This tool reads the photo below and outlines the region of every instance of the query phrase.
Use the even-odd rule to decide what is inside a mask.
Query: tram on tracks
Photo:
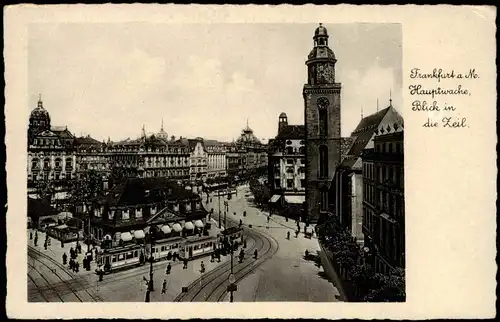
[[[153,245],[153,249],[152,253],[154,261],[157,261],[165,259],[169,260],[173,257],[177,257],[182,244],[184,243],[184,238],[179,236],[173,237],[167,239],[156,241]]]
[[[244,239],[243,232],[243,228],[236,226],[232,227],[230,227],[224,230],[223,230],[219,236],[219,242],[229,241],[233,242],[237,242],[238,244],[243,243]]]
[[[145,250],[143,245],[134,244],[124,246],[101,250],[97,255],[96,261],[99,267],[103,267],[105,273],[110,273],[120,269],[142,265],[144,261],[144,252]]]
[[[185,238],[184,243],[180,246],[179,257],[182,259],[186,259],[190,260],[199,257],[209,255],[213,253],[217,247],[217,238],[213,236],[204,236],[202,237],[189,237]]]

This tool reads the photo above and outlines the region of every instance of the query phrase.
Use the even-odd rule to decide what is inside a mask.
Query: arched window
[[[327,178],[328,174],[328,150],[327,146],[323,145],[319,147],[319,177],[322,178]]]
[[[319,109],[319,131],[320,136],[327,136],[328,134],[328,127],[327,114],[327,110],[323,109]]]
[[[299,149],[299,153],[301,154],[305,154],[305,148],[304,147],[300,147]]]

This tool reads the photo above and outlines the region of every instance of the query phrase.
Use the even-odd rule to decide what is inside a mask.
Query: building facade
[[[305,104],[306,159],[306,179],[307,185],[306,189],[307,219],[312,222],[317,221],[321,212],[327,213],[329,202],[329,189],[334,174],[341,161],[341,103],[340,99],[341,85],[335,78],[335,65],[337,61],[334,53],[328,46],[328,34],[326,28],[321,25],[316,30],[313,38],[314,46],[308,57],[306,63],[308,71],[308,80],[303,89],[303,96]]]
[[[207,179],[223,178],[227,177],[227,158],[226,154],[227,150],[225,145],[219,142],[212,140],[204,140],[205,146],[207,153]]]
[[[187,141],[189,148],[190,155],[189,159],[190,165],[190,182],[202,181],[206,181],[207,177],[208,165],[208,154],[204,144],[204,140],[200,137],[193,139],[188,139]]]
[[[278,133],[276,137],[270,141],[268,151],[268,184],[272,196],[270,202],[279,204],[290,203],[302,205],[305,201],[305,188],[306,190],[305,169],[305,127],[302,125],[288,125],[288,119],[286,113],[281,113],[279,117],[278,128]]]
[[[86,232],[91,231],[91,238],[99,244],[106,240],[111,240],[111,247],[119,246],[121,243],[131,241],[123,236],[131,237],[141,243],[148,228],[152,225],[156,225],[159,231],[164,231],[163,226],[168,225],[168,231],[175,231],[173,226],[177,224],[179,235],[187,235],[195,233],[190,229],[193,221],[200,221],[205,225],[207,214],[201,203],[201,197],[188,190],[169,179],[163,178],[129,178],[124,182],[114,187],[106,194],[95,200],[92,207],[90,222],[90,227],[86,227]],[[190,221],[190,225],[185,225]]]
[[[33,186],[35,181],[46,180],[63,183],[62,182],[76,178],[76,159],[74,142],[76,137],[65,127],[52,127],[49,113],[44,107],[40,96],[37,106],[31,113],[29,118],[28,135],[28,163],[27,167],[28,183],[28,187]]]
[[[342,163],[336,170],[330,190],[330,194],[334,207],[333,211],[339,216],[340,223],[344,228],[348,229],[359,244],[363,244],[365,239],[362,231],[363,205],[363,194],[364,189],[362,167],[362,154],[365,149],[372,149],[374,146],[374,139],[378,128],[402,123],[403,119],[393,106],[392,101],[388,107],[370,115],[362,118],[360,122],[349,138],[344,138],[350,140],[350,145],[346,153],[343,153]]]
[[[405,267],[405,217],[404,194],[404,125],[402,121],[389,124],[382,124],[376,128],[373,147],[365,150],[362,156],[362,170],[364,191],[363,196],[363,213],[362,228],[365,239],[366,250],[371,254],[371,263],[376,272],[387,273],[392,268]]]

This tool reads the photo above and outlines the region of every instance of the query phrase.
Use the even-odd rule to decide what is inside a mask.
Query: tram
[[[179,257],[182,259],[191,259],[203,256],[209,255],[214,252],[217,245],[217,238],[212,236],[197,237],[194,236],[190,237],[186,237],[184,243],[180,246]]]
[[[158,261],[164,259],[170,260],[173,257],[178,255],[180,247],[183,242],[184,238],[180,237],[181,236],[173,237],[155,242],[153,246],[153,250],[152,254],[155,261]]]
[[[114,248],[101,250],[97,255],[96,261],[99,267],[103,267],[105,273],[110,273],[116,270],[128,267],[132,267],[142,265],[141,260],[144,261],[144,252],[145,250],[143,245],[139,245],[129,245],[121,247]]]
[[[244,238],[243,233],[243,228],[235,226],[234,227],[230,227],[222,231],[220,237],[220,242],[221,242],[226,239],[228,239],[233,242],[242,243],[243,243]]]

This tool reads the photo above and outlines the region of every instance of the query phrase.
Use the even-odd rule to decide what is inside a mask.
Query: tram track
[[[54,285],[51,285],[52,289],[56,289],[56,287],[61,287],[64,289],[65,287],[71,291],[80,302],[85,302],[82,298],[77,292],[81,291],[87,294],[93,301],[98,302],[103,300],[99,297],[90,293],[87,288],[91,286],[82,276],[78,276],[69,272],[67,268],[49,256],[33,248],[29,247],[28,250],[28,255],[34,260],[40,263],[46,267],[56,276],[57,276],[60,282]],[[64,273],[70,277],[70,280],[64,279],[59,275],[57,270],[51,267],[46,263],[39,258],[45,259],[58,268]],[[46,279],[37,268],[30,264],[34,270],[35,269],[46,281]]]
[[[174,302],[187,302],[210,301],[217,302],[222,300],[227,293],[228,278],[231,271],[230,261],[192,282],[188,287],[188,292],[179,294],[174,300]],[[241,263],[236,263],[233,267],[233,273],[235,276],[235,281],[239,281],[252,272],[257,267],[273,256],[279,250],[279,244],[274,238],[252,229],[247,232],[250,232],[249,236],[260,242],[259,245],[255,244],[255,248],[261,253],[257,260],[252,259],[253,256],[248,257]],[[208,295],[204,291],[208,290]],[[251,253],[252,249],[247,251]]]

